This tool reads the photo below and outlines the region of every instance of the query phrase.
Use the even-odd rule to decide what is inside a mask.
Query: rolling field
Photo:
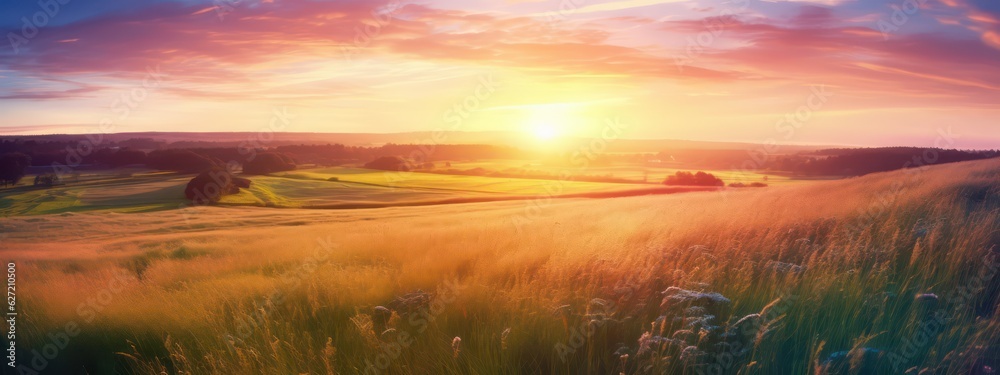
[[[782,185],[807,183],[817,178],[794,178],[781,174],[773,174],[732,170],[695,169],[628,165],[592,165],[583,170],[579,174],[595,176],[606,176],[642,182],[644,178],[648,178],[648,183],[661,183],[667,175],[672,175],[679,171],[693,172],[704,171],[722,179],[727,183],[740,182],[746,183],[759,182],[765,182],[770,185]],[[543,172],[556,175],[566,169],[561,167],[548,165],[542,163],[505,160],[485,160],[481,161],[451,161],[451,167],[438,166],[439,170],[455,169],[464,170],[479,168],[496,171],[502,171],[512,168]],[[763,180],[766,175],[768,180]]]
[[[270,176],[248,176],[254,184],[237,195],[224,197],[219,205],[291,208],[346,208],[433,204],[457,201],[483,201],[521,199],[531,199],[537,196],[583,196],[589,194],[626,194],[667,193],[703,190],[698,188],[669,188],[654,185],[602,183],[461,176],[403,172],[398,173],[354,168],[326,168],[280,173]],[[79,181],[47,189],[38,189],[28,186],[0,190],[0,216],[31,215],[94,211],[125,212],[152,212],[186,207],[189,203],[184,198],[184,187],[193,176],[173,173],[148,172],[123,174],[110,171],[87,175]]]
[[[179,208],[184,202],[184,186],[192,177],[160,172],[122,173],[117,172],[90,173],[73,182],[60,186],[39,189],[29,186],[22,186],[0,190],[0,217],[23,215],[31,215],[100,210],[106,210],[116,212],[145,212]],[[34,176],[26,176],[21,183],[28,184]]]
[[[263,209],[254,207],[199,207],[143,213],[87,212],[7,217],[0,224],[0,246],[6,258],[18,259],[23,361],[65,332],[69,344],[46,367],[50,373],[221,374],[512,374],[516,373],[563,374],[813,374],[885,373],[984,374],[1000,365],[1000,318],[996,314],[1000,285],[995,254],[1000,251],[1000,161],[990,160],[871,175],[852,179],[754,189],[602,199],[552,199],[352,210]],[[438,182],[436,176],[406,181],[415,188],[529,194],[525,188],[472,180]],[[283,183],[342,184],[322,180],[353,175],[339,170],[295,172],[260,183],[271,191],[323,188]],[[253,190],[237,197],[247,203],[265,193]],[[356,182],[375,186],[377,176],[357,176]]]
[[[527,196],[544,194],[558,184],[561,194],[573,194],[595,192],[607,192],[650,187],[644,184],[603,183],[536,179],[507,178],[449,175],[413,172],[389,172],[352,168],[322,168],[279,173],[274,175],[297,179],[325,181],[334,177],[344,181],[348,181],[386,187],[432,189],[470,193],[501,194],[523,195]]]

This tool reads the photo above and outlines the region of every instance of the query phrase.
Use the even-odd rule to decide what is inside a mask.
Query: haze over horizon
[[[297,132],[238,131],[232,132],[202,131],[179,132],[159,131],[110,133],[101,134],[106,141],[121,141],[137,138],[148,138],[169,143],[197,141],[226,143],[239,142],[265,137],[269,142],[262,142],[263,146],[275,146],[291,144],[322,144],[337,143],[352,146],[375,146],[387,144],[481,144],[534,148],[541,147],[555,151],[587,145],[588,141],[600,139],[600,136],[592,137],[568,135],[556,140],[542,140],[524,136],[523,132],[511,131],[428,131],[380,133]],[[630,138],[615,138],[612,143],[617,151],[649,152],[675,148],[688,148],[711,149],[715,148],[732,149],[746,148],[750,151],[759,151],[768,139],[753,141],[717,139],[712,140],[657,138],[636,139]],[[931,142],[924,144],[837,144],[826,142],[802,142],[778,143],[775,152],[812,149],[890,147],[938,147],[945,138],[939,135],[935,140],[938,146]],[[0,134],[0,139],[62,140],[92,135],[96,133],[39,133],[35,134]],[[997,147],[965,147],[969,142],[956,137],[954,143],[946,144],[944,148],[971,150],[991,150]]]
[[[1000,111],[1000,3],[985,0],[863,1],[837,0],[760,1],[678,0],[492,0],[470,3],[451,0],[389,1],[223,0],[219,1],[161,0],[138,3],[102,0],[86,3],[52,1],[49,10],[35,0],[6,4],[0,22],[7,44],[0,47],[0,134],[128,132],[253,132],[268,128],[277,112],[287,111],[289,122],[278,131],[340,133],[391,133],[442,130],[522,132],[540,140],[566,136],[599,137],[610,119],[628,125],[622,139],[674,139],[760,143],[772,139],[784,144],[902,145],[933,146],[945,132],[956,136],[955,148],[996,148],[1000,143],[996,120]]]

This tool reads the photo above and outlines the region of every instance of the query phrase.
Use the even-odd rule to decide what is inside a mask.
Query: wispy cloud
[[[317,124],[344,124],[349,117],[359,127],[385,127],[386,131],[438,120],[438,109],[467,94],[455,87],[467,77],[488,72],[507,77],[509,99],[499,94],[489,106],[496,117],[508,110],[542,110],[556,107],[593,108],[628,107],[652,129],[665,117],[724,112],[749,119],[761,113],[786,112],[787,108],[761,108],[760,102],[781,103],[802,87],[831,82],[838,84],[838,110],[869,114],[871,107],[902,108],[980,108],[1000,102],[1000,72],[994,67],[1000,59],[1000,9],[981,0],[949,0],[922,10],[930,17],[911,17],[907,28],[885,41],[875,22],[893,10],[883,3],[840,0],[762,1],[720,24],[719,16],[730,0],[630,0],[582,2],[570,12],[587,15],[576,22],[552,23],[544,18],[558,2],[497,0],[503,5],[482,10],[453,1],[430,0],[404,5],[370,35],[364,30],[377,24],[372,13],[391,0],[363,1],[290,0],[248,3],[232,10],[222,22],[210,6],[167,0],[114,11],[73,14],[68,6],[66,20],[51,24],[17,54],[0,48],[0,107],[18,110],[15,123],[63,123],[65,118],[46,117],[73,100],[79,108],[92,108],[107,88],[141,81],[148,66],[161,66],[171,74],[171,84],[158,91],[164,98],[162,111],[196,118],[195,110],[212,104],[227,108],[213,115],[233,123],[241,111],[231,108],[251,108],[261,101],[278,101],[316,112]],[[697,59],[678,70],[675,58],[692,52],[690,40],[712,36],[695,44]]]
[[[573,102],[541,103],[523,104],[515,105],[495,106],[483,110],[490,111],[515,110],[557,109],[561,109],[584,108],[599,104],[606,104],[625,103],[629,101],[629,98],[625,97],[619,97],[617,98],[609,98],[597,100]]]
[[[693,2],[690,0],[623,0],[621,1],[616,1],[587,5],[573,11],[575,13],[586,13],[607,12],[638,8],[667,4]]]

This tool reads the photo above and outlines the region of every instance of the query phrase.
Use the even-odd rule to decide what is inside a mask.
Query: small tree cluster
[[[1,155],[0,158],[0,179],[5,188],[9,185],[16,185],[26,173],[26,169],[31,165],[31,158],[25,154],[18,152],[13,152]]]
[[[248,161],[243,164],[243,173],[250,174],[260,175],[283,171],[295,170],[296,165],[293,159],[285,154],[274,152],[265,152],[255,155],[252,160]]]
[[[241,188],[249,188],[251,183],[248,179],[236,177],[227,171],[220,168],[212,168],[211,170],[201,173],[190,181],[186,187],[185,192],[185,197],[190,200],[196,205],[205,205],[218,203],[224,195],[238,194]]]
[[[43,175],[39,175],[35,177],[33,185],[37,187],[50,187],[63,184],[61,178],[56,174],[45,174]]]
[[[699,171],[695,173],[680,171],[675,173],[675,175],[669,176],[667,178],[664,182],[665,185],[678,186],[725,186],[724,182],[720,179],[711,174],[705,172]]]
[[[403,158],[396,156],[384,156],[365,164],[364,167],[368,169],[372,169],[390,171],[410,171],[410,168],[407,162]]]

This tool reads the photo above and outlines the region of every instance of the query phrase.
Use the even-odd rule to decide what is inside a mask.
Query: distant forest
[[[168,145],[158,141],[139,139],[109,143],[96,149],[86,142],[74,141],[39,141],[29,140],[0,140],[0,155],[11,153],[21,153],[30,157],[31,166],[42,167],[56,164],[69,165],[87,165],[103,167],[120,167],[130,165],[146,165],[152,168],[188,172],[199,172],[212,167],[223,167],[231,163],[236,163],[242,166],[265,158],[269,163],[310,164],[329,166],[357,163],[365,163],[381,157],[396,156],[419,163],[441,160],[526,159],[526,152],[512,147],[488,145],[403,145],[391,144],[375,147],[347,146],[339,144],[315,145],[289,145],[270,148],[234,147],[222,147],[210,142],[196,142],[200,147],[173,147],[177,145],[190,146],[191,142],[172,143]]]
[[[1000,150],[972,151],[904,147],[881,148],[837,149],[770,155],[743,149],[720,150],[694,149],[669,150],[658,153],[626,153],[582,154],[574,150],[564,151],[559,155],[546,155],[537,151],[497,145],[434,145],[390,144],[368,147],[337,144],[313,145],[284,145],[267,149],[233,146],[226,143],[200,142],[165,142],[139,138],[107,143],[95,149],[90,143],[72,140],[39,141],[27,137],[23,139],[0,140],[0,154],[20,153],[29,156],[31,166],[39,167],[57,164],[100,167],[118,167],[130,165],[145,165],[151,168],[195,173],[211,168],[237,164],[247,171],[260,174],[293,168],[297,164],[332,166],[348,164],[364,164],[383,157],[398,157],[421,169],[427,169],[433,162],[496,159],[519,160],[542,160],[547,163],[571,165],[585,156],[589,158],[588,165],[629,164],[682,169],[751,170],[807,176],[856,176],[877,172],[939,164],[998,157]]]
[[[985,151],[970,151],[903,147],[893,148],[845,149],[830,149],[808,154],[801,154],[781,156],[769,165],[770,169],[781,171],[789,171],[800,175],[817,176],[858,176],[872,173],[924,166],[1000,157],[1000,151],[995,150]]]

